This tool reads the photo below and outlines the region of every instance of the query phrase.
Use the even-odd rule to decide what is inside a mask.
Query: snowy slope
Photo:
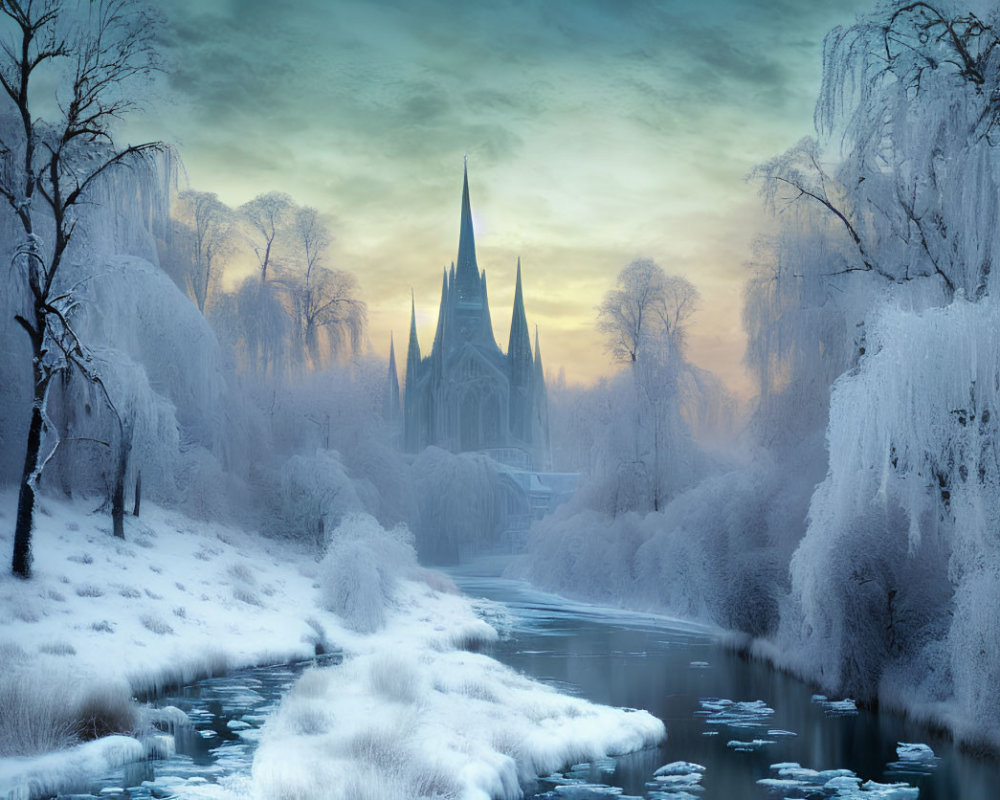
[[[91,513],[92,504],[44,499],[35,522],[33,578],[26,583],[2,573],[0,588],[0,749],[0,795],[32,796],[85,784],[89,775],[143,755],[147,746],[130,737],[108,737],[47,756],[40,754],[68,744],[81,725],[100,735],[127,732],[142,724],[128,698],[231,668],[312,657],[318,647],[345,651],[344,665],[307,671],[266,726],[253,773],[253,791],[260,796],[326,794],[330,785],[347,786],[359,776],[375,776],[373,786],[404,786],[413,797],[445,787],[455,797],[517,797],[517,781],[571,762],[652,745],[664,737],[663,725],[645,712],[616,710],[565,697],[467,649],[497,637],[442,576],[410,566],[400,580],[387,583],[385,624],[377,633],[361,634],[322,606],[338,571],[287,545],[218,524],[196,522],[148,503],[139,519],[127,519],[125,542],[112,538],[108,516]],[[9,552],[16,496],[0,494],[0,552]]]

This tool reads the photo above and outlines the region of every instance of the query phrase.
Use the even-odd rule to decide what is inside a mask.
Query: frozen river
[[[450,572],[467,595],[491,601],[482,609],[505,628],[504,639],[490,650],[494,657],[565,692],[610,705],[646,709],[663,720],[669,733],[664,746],[595,764],[569,765],[565,773],[526,788],[528,797],[591,800],[618,794],[652,800],[710,800],[798,798],[879,798],[883,800],[994,800],[1000,791],[1000,763],[968,756],[923,728],[889,714],[877,715],[854,709],[851,704],[816,699],[808,687],[760,663],[745,660],[716,643],[707,629],[661,618],[569,603],[517,582],[494,577],[488,564]],[[168,759],[133,766],[89,786],[90,793],[107,797],[216,797],[217,780],[249,775],[259,729],[305,665],[241,671],[223,678],[203,680],[156,702],[180,708],[192,723],[177,740],[177,753]],[[658,776],[655,771],[672,762],[689,762]]]

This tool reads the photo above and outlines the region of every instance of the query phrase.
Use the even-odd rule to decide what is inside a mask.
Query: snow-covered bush
[[[352,514],[345,517],[331,535],[328,549],[321,566],[322,601],[325,608],[339,615],[347,626],[360,632],[373,632],[384,626],[387,610],[394,601],[397,582],[414,571],[417,565],[412,536],[403,525],[386,531],[372,516],[365,514]]]
[[[280,469],[280,488],[270,527],[273,534],[280,537],[292,538],[315,545],[319,550],[326,544],[327,532],[336,527],[347,514],[367,511],[337,453],[319,449],[312,456],[294,455]]]

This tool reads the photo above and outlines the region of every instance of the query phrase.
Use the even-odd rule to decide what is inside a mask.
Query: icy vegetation
[[[619,381],[583,394],[552,388],[553,428],[567,437],[559,450],[585,469],[584,484],[570,505],[535,525],[524,570],[546,588],[634,607],[666,610],[749,634],[740,643],[823,686],[830,694],[894,707],[945,726],[963,740],[1000,746],[1000,652],[997,645],[1000,499],[1000,370],[996,270],[1000,239],[995,221],[1000,174],[1000,152],[995,143],[1000,115],[989,91],[1000,73],[1000,15],[995,7],[949,3],[888,3],[827,36],[816,134],[753,171],[766,203],[776,214],[776,231],[759,242],[746,292],[747,363],[760,390],[746,431],[726,458],[699,436],[683,385],[683,348],[650,352],[639,346]],[[674,417],[657,417],[647,397],[673,398]],[[850,790],[880,796],[908,796],[903,788],[863,786]],[[656,459],[658,443],[667,443],[667,456]]]

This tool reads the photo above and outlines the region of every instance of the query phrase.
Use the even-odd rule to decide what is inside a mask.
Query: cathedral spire
[[[415,299],[411,288],[411,318],[409,338],[407,358],[407,382],[411,377],[410,366],[419,364],[421,357],[416,328],[415,315]]]
[[[474,301],[479,299],[480,281],[479,270],[476,258],[474,234],[469,193],[467,162],[464,169],[460,231],[460,235],[456,274],[458,295],[459,301]]]
[[[407,452],[417,452],[422,445],[425,433],[421,431],[419,423],[421,407],[419,387],[421,376],[421,359],[415,320],[415,302],[411,288],[411,318],[403,399],[404,437],[404,447]]]
[[[518,258],[517,265],[515,293],[508,349],[508,357],[514,361],[526,361],[530,368],[531,360],[531,348],[530,337],[524,308],[522,287],[520,258]]]
[[[400,392],[394,347],[393,333],[390,333],[390,347],[388,373],[383,406],[383,418],[390,423],[396,423],[400,417]]]

